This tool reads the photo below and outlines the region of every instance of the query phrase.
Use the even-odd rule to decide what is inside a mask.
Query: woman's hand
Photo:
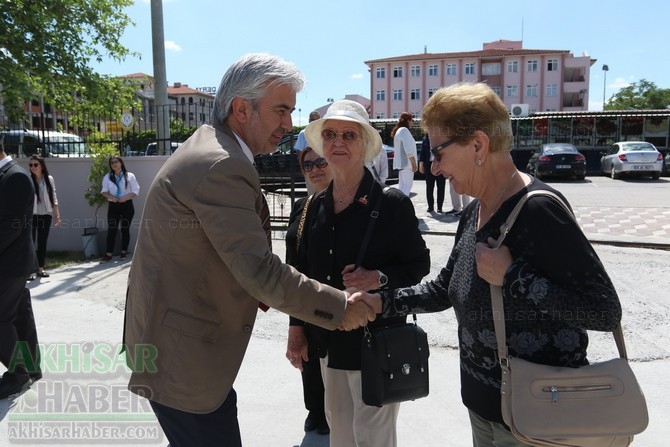
[[[507,247],[502,245],[498,248],[491,248],[495,243],[495,239],[489,238],[487,243],[477,243],[475,247],[475,258],[477,266],[477,272],[480,277],[492,285],[501,286],[503,285],[504,276],[513,261],[512,255]]]
[[[422,174],[424,174],[425,168],[424,169],[424,164],[423,162],[419,162],[419,172]]]
[[[308,354],[308,344],[303,326],[289,326],[289,330],[287,347],[286,356],[292,366],[293,366],[303,372],[303,361],[309,361]]]
[[[359,291],[354,293],[348,298],[348,302],[352,304],[357,302],[362,301],[368,305],[376,314],[380,314],[382,311],[382,306],[381,295],[377,293],[373,294],[368,293]]]
[[[370,290],[375,290],[379,288],[379,273],[375,270],[368,270],[359,266],[357,269],[353,270],[355,266],[354,264],[346,265],[342,271],[343,283],[346,289],[351,289],[367,291]]]
[[[60,215],[56,215],[55,218],[54,227],[58,228],[59,227],[61,226],[61,219]]]

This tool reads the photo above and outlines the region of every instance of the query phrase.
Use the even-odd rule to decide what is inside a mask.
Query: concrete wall
[[[84,192],[89,184],[87,180],[92,159],[82,158],[47,158],[46,162],[50,175],[54,176],[62,221],[61,228],[52,228],[48,240],[48,251],[84,251],[82,236],[85,228],[97,226],[102,233],[99,242],[99,247],[104,250],[104,236],[107,226],[107,205],[101,207],[98,212],[96,226],[95,209],[89,206],[84,197]],[[135,214],[131,228],[131,241],[129,251],[133,251],[148,189],[167,156],[152,156],[148,157],[125,157],[124,162],[128,171],[134,173],[140,185],[140,194],[133,202],[135,209]],[[28,158],[16,160],[28,171]],[[119,251],[120,238],[115,247],[115,252]]]

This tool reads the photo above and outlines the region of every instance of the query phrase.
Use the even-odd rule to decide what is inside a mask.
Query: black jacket
[[[384,193],[381,185],[373,179],[372,174],[366,169],[353,204],[335,216],[333,207],[332,186],[314,196],[308,208],[308,215],[298,253],[295,253],[295,237],[287,233],[287,261],[311,278],[344,290],[341,272],[346,265],[355,263],[376,201],[382,198],[378,219],[361,263],[362,267],[371,270],[380,270],[388,276],[387,288],[395,288],[417,284],[430,270],[430,260],[429,251],[420,233],[411,200],[397,189],[391,187]],[[329,366],[337,369],[360,370],[360,347],[363,329],[348,332],[338,331],[320,333],[327,336],[323,342],[329,358]],[[370,328],[405,321],[405,317],[397,317],[389,319],[378,319],[370,324]],[[292,218],[296,230],[300,215],[295,209]]]
[[[33,184],[29,174],[12,159],[0,169],[0,278],[13,278],[26,277],[37,270],[37,261],[32,238],[32,219],[35,196]]]

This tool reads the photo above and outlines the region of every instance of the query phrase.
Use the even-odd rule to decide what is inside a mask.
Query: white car
[[[644,176],[649,175],[654,179],[659,179],[663,165],[663,156],[652,143],[641,141],[626,141],[614,143],[601,157],[601,169],[603,173],[608,174],[614,179],[618,178],[622,175],[639,176]]]

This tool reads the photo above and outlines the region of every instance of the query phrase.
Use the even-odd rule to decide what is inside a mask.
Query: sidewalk
[[[122,338],[125,291],[130,262],[120,262],[115,259],[109,263],[88,262],[55,270],[49,278],[39,279],[27,284],[31,291],[40,342],[44,344],[43,356],[47,361],[44,378],[17,400],[0,400],[0,446],[21,445],[43,445],[76,446],[96,444],[166,446],[167,442],[145,401],[137,398],[126,390],[129,375],[120,356],[115,355]],[[302,432],[302,425],[306,414],[302,402],[302,389],[299,373],[284,360],[288,316],[275,311],[259,314],[249,348],[235,384],[243,443],[247,447],[328,447],[328,437]],[[399,445],[405,447],[471,446],[469,421],[460,397],[458,355],[452,311],[422,316],[419,321],[429,334],[431,391],[427,398],[402,404],[398,424]],[[640,353],[639,344],[650,345],[649,355],[631,364],[647,395],[651,421],[649,429],[638,437],[635,444],[644,447],[664,446],[670,438],[670,426],[662,422],[670,411],[670,404],[662,391],[670,369],[670,360],[647,341],[647,336],[657,345],[666,346],[662,336],[653,331],[644,334],[636,330],[637,345],[629,342],[629,353]],[[620,217],[606,210],[575,208],[589,238],[602,237],[604,228],[632,242],[648,239],[669,245],[668,226],[669,216],[665,210],[657,217],[661,230],[633,226],[636,218]],[[415,182],[413,199],[421,227],[431,239],[431,256],[437,269],[450,252],[453,238],[436,236],[456,233],[457,219],[450,216],[427,214],[422,182]],[[633,291],[624,288],[618,292],[630,302],[628,312],[641,312],[662,331],[667,317],[644,294],[657,294],[668,285]],[[274,249],[280,256],[284,253],[283,232],[275,232]],[[609,223],[603,228],[600,218]]]

